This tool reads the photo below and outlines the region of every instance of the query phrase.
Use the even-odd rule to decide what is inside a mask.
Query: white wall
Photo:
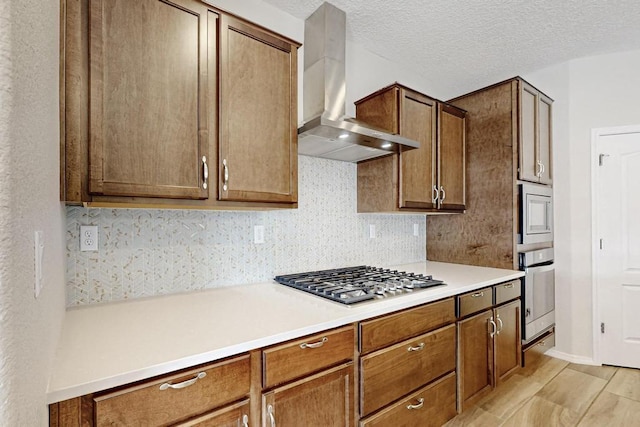
[[[59,0],[13,0],[0,2],[0,174],[1,178],[0,201],[0,357],[0,426],[28,426],[47,425],[48,417],[45,396],[52,360],[64,313],[63,230],[63,213],[59,198],[59,117],[58,112]],[[43,230],[45,239],[44,274],[45,287],[38,299],[34,299],[34,230]]]
[[[592,287],[591,184],[591,130],[597,128],[640,124],[640,105],[637,101],[640,97],[640,50],[620,53],[583,58],[523,76],[554,99],[554,183],[556,234],[555,238],[557,283],[557,350],[577,360],[589,361],[592,357]]]

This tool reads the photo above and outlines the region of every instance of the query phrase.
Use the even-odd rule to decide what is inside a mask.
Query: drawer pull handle
[[[419,409],[423,407],[424,403],[424,398],[419,398],[417,404],[411,404],[407,405],[407,409],[410,410]]]
[[[514,287],[514,285],[515,284],[512,283],[504,285],[504,288],[509,289]]]
[[[195,377],[185,381],[175,384],[168,383],[164,383],[160,386],[160,390],[165,390],[170,388],[173,389],[181,389],[190,386],[194,384],[200,379],[201,379],[207,376],[206,372],[199,372]]]
[[[484,292],[479,292],[477,293],[471,294],[471,298],[475,298],[482,297],[484,296]]]
[[[328,340],[328,339],[325,335],[320,341],[313,343],[306,343],[306,342],[299,345],[301,349],[308,348],[317,348],[323,346]]]
[[[536,345],[541,346],[545,346],[546,344],[547,343],[543,340],[544,341],[541,341]]]
[[[408,352],[416,351],[420,351],[420,350],[424,349],[425,346],[424,341],[417,346],[414,347],[410,346],[407,349]]]
[[[244,414],[243,413],[242,422],[242,427],[249,427],[248,419],[248,415]]]
[[[274,409],[272,405],[268,405],[267,411],[269,416],[270,420],[271,427],[276,427],[276,423],[274,413]]]

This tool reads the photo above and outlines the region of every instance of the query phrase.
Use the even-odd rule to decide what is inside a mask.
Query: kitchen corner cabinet
[[[537,182],[551,183],[551,109],[551,100],[519,78],[514,78],[464,95],[447,102],[466,110],[466,210],[464,215],[432,215],[427,217],[427,255],[429,260],[518,270],[518,179],[530,179]],[[527,170],[530,177],[518,176],[518,169],[522,175]],[[538,155],[543,166],[536,169]],[[536,176],[541,170],[545,170],[541,177]]]
[[[358,163],[358,212],[383,212],[414,211],[419,212],[442,211],[458,212],[465,210],[465,111],[443,103],[398,84],[392,84],[356,102],[356,117],[359,121],[393,134],[397,134],[420,142],[420,149],[401,149],[399,153]]]
[[[109,0],[62,0],[61,75],[61,198],[68,203],[82,203],[92,206],[136,206],[209,208],[294,207],[297,200],[297,136],[295,130],[297,110],[297,43],[231,16],[196,0],[143,0],[132,2]]]
[[[551,118],[552,100],[526,82],[519,80],[519,125],[519,159],[518,168],[520,180],[552,185],[551,140]]]
[[[472,405],[517,371],[521,367],[520,302],[520,285],[518,280],[468,293],[457,297],[458,317],[457,327],[458,335],[458,411],[461,412]]]

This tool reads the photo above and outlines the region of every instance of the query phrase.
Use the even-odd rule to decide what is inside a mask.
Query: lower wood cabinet
[[[478,313],[462,313],[471,315],[457,322],[458,344],[457,364],[458,368],[458,411],[461,412],[487,394],[496,386],[508,378],[521,367],[521,319],[520,315],[521,303],[520,298],[499,305],[493,304],[496,295],[502,295],[502,291],[497,291],[498,287],[483,289],[484,295],[474,292],[480,298],[485,298],[485,307],[476,306],[477,310],[483,310]],[[460,307],[460,301],[471,296],[471,293],[458,297]],[[494,300],[486,298],[486,292],[494,296]],[[508,295],[512,297],[519,297],[519,292]],[[508,290],[515,288],[509,286]]]
[[[354,417],[353,410],[354,383],[353,378],[353,363],[350,362],[275,389],[263,394],[262,415],[262,426],[269,427],[332,426],[352,426]]]
[[[185,422],[177,424],[176,427],[249,427],[250,401],[248,399],[235,404],[231,405]]]

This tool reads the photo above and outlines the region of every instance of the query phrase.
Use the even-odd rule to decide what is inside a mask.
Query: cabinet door
[[[438,156],[439,163],[438,167],[440,199],[440,209],[465,210],[465,190],[466,186],[465,175],[465,112],[453,106],[438,104],[439,123]]]
[[[508,304],[499,307],[495,309],[494,317],[497,324],[498,332],[494,337],[495,345],[495,381],[497,386],[521,366],[521,355],[520,314],[521,300],[516,300]]]
[[[519,121],[519,179],[527,181],[539,182],[539,173],[541,169],[538,165],[537,160],[537,143],[538,137],[537,133],[538,113],[538,91],[524,82],[520,82],[519,103],[519,110],[520,114]]]
[[[208,159],[206,106],[207,62],[207,8],[198,2],[187,0],[162,1],[158,0],[142,0],[131,2],[112,0],[90,0],[90,31],[89,167],[89,193],[103,195],[201,199],[208,197],[204,176],[205,163]]]
[[[492,386],[493,339],[490,335],[492,310],[487,310],[477,315],[458,322],[458,388],[459,386],[458,397],[459,412],[468,407],[491,390]]]
[[[538,106],[538,133],[539,137],[538,144],[538,153],[537,158],[540,162],[541,166],[540,183],[547,184],[552,184],[552,100],[539,93]]]
[[[437,113],[435,101],[424,96],[402,89],[400,93],[400,135],[420,142],[420,148],[407,150],[401,149],[400,156],[399,179],[400,185],[399,204],[401,208],[435,208],[434,195],[434,187],[437,183],[436,178],[436,119]]]
[[[354,396],[353,363],[348,363],[278,388],[270,392],[263,394],[263,406],[262,410],[263,426],[268,427],[333,426],[353,426],[354,406]]]
[[[219,171],[219,199],[224,200],[267,202],[297,202],[297,46],[234,18],[224,15],[221,18],[220,49],[220,132],[218,167]]]

